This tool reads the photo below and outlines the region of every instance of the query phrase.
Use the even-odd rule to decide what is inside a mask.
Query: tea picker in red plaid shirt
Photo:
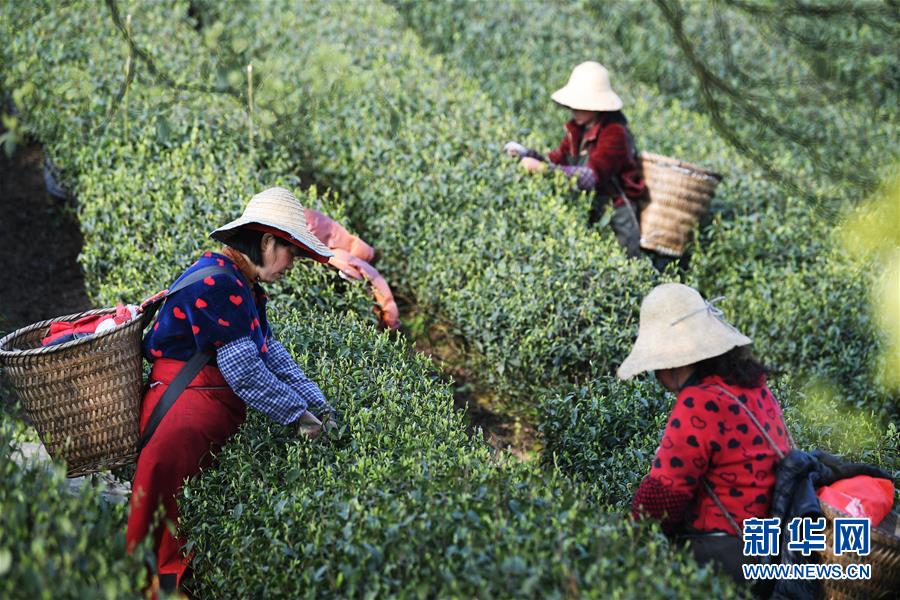
[[[504,147],[505,153],[521,159],[521,165],[530,172],[557,170],[576,178],[578,189],[594,193],[590,219],[591,225],[598,220],[608,204],[613,206],[611,225],[620,244],[630,257],[641,256],[640,230],[637,214],[641,202],[648,195],[633,138],[621,109],[623,105],[621,98],[611,89],[608,71],[598,63],[589,60],[575,67],[566,85],[552,94],[552,101],[571,110],[572,119],[565,124],[565,134],[558,148],[544,156],[515,142],[508,142]]]
[[[266,316],[267,296],[259,282],[275,282],[282,278],[297,258],[306,257],[325,264],[333,254],[308,228],[302,204],[287,190],[276,186],[252,197],[242,216],[210,234],[225,245],[220,253],[206,252],[174,282],[143,345],[145,356],[153,365],[141,410],[142,448],[135,473],[127,533],[129,551],[148,534],[152,532],[161,586],[165,589],[177,588],[190,560],[182,551],[185,540],[176,537],[165,523],[150,531],[158,505],[163,505],[167,522],[178,523],[177,493],[185,480],[209,464],[212,455],[243,423],[248,405],[282,424],[297,424],[311,438],[334,425],[331,408],[317,385],[306,377],[286,350],[274,337]]]

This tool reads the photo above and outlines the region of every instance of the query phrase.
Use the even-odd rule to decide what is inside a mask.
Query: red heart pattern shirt
[[[206,252],[172,284],[173,285],[196,270],[215,265],[231,268],[229,273],[219,273],[194,283],[170,296],[160,310],[155,323],[143,341],[144,356],[152,362],[159,358],[187,361],[198,351],[214,352],[218,348],[242,337],[249,337],[261,353],[267,353],[271,332],[266,316],[267,295],[259,284],[251,284],[232,260],[222,254]]]
[[[740,526],[745,518],[769,516],[778,455],[738,402],[750,410],[781,451],[787,453],[790,442],[779,403],[763,381],[756,388],[743,388],[728,384],[717,376],[711,376],[680,390],[648,474],[641,482],[632,501],[632,512],[635,517],[648,516],[662,521],[664,529],[671,531],[684,523],[699,531],[721,531],[734,534],[734,529],[701,483],[700,478],[705,477],[724,506]],[[738,399],[733,400],[722,388]]]

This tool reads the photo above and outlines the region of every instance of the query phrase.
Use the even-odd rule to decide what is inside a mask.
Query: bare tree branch
[[[109,10],[113,22],[128,43],[131,51],[135,57],[141,60],[147,67],[149,73],[160,82],[174,89],[182,91],[229,95],[241,101],[244,94],[241,90],[225,86],[219,87],[196,85],[180,84],[171,76],[157,66],[150,55],[144,50],[138,47],[133,37],[127,30],[122,20],[116,0],[106,0],[106,4]]]
[[[795,127],[788,126],[765,113],[759,106],[766,104],[760,100],[771,101],[773,97],[784,104],[787,99],[779,98],[777,81],[767,88],[768,97],[764,98],[744,88],[737,89],[718,75],[698,57],[695,45],[684,30],[684,12],[677,0],[654,0],[673,34],[673,38],[695,75],[699,88],[701,101],[718,133],[734,147],[751,158],[771,176],[778,180],[792,192],[811,200],[816,200],[797,183],[793,178],[774,166],[770,159],[751,145],[728,124],[723,113],[725,107],[716,95],[727,98],[729,104],[751,123],[755,123],[753,137],[776,135],[799,146],[805,154],[809,155],[814,164],[820,165],[832,176],[867,189],[877,184],[875,178],[868,175],[866,170],[859,165],[849,162],[839,165],[827,161],[820,150],[825,142],[815,129],[805,132]],[[807,123],[809,129],[813,123]]]

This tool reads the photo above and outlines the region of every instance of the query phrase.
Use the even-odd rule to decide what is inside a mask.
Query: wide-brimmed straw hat
[[[608,70],[597,62],[589,61],[580,64],[574,68],[566,85],[551,95],[552,100],[571,109],[591,111],[616,111],[622,108],[623,104],[622,100],[611,88]]]
[[[241,228],[251,229],[271,233],[299,247],[319,262],[325,263],[333,254],[322,241],[313,234],[308,226],[303,206],[291,192],[281,187],[272,187],[252,197],[241,216],[211,233],[211,237],[224,243]]]
[[[646,296],[641,305],[639,332],[632,351],[618,369],[617,374],[622,379],[628,379],[641,372],[681,367],[723,354],[734,348],[751,344],[751,340],[725,321],[721,311],[712,304],[720,298],[707,302],[696,289],[677,283],[666,283],[656,287]]]

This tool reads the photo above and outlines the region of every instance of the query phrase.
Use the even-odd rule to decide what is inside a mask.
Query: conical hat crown
[[[309,229],[306,218],[304,208],[297,198],[287,189],[280,187],[272,187],[261,192],[252,197],[241,216],[224,226],[213,231],[209,236],[225,243],[239,228],[246,226],[259,226],[272,229],[283,235],[279,236],[309,252],[318,262],[326,262],[333,254]]]
[[[638,337],[631,352],[616,372],[621,379],[628,379],[641,372],[685,366],[726,353],[733,348],[751,344],[751,340],[725,321],[721,311],[703,298],[697,290],[686,285],[675,283],[666,283],[656,287],[646,296],[641,305]]]
[[[607,69],[597,62],[588,61],[578,65],[574,68],[566,85],[552,94],[551,98],[556,102],[571,109],[594,111],[616,111],[622,108],[623,104],[621,98],[612,90]]]

